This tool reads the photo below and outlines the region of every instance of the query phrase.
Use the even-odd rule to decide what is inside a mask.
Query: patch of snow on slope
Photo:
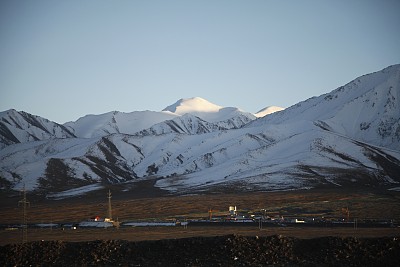
[[[62,191],[63,192],[51,193],[46,196],[49,198],[50,198],[59,200],[71,197],[73,197],[85,194],[92,191],[99,190],[104,188],[105,187],[100,184],[93,184],[85,186],[84,186],[68,190]]]

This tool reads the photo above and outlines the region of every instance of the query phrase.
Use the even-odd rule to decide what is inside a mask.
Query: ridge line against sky
[[[48,0],[28,1],[2,0],[0,4],[0,112],[12,108],[38,115],[59,123],[74,121],[87,114],[100,114],[115,110],[123,112],[146,110],[160,111],[182,98],[201,97],[217,105],[225,107],[231,106],[254,113],[267,106],[288,107],[306,99],[329,92],[362,75],[378,71],[388,66],[400,63],[400,35],[397,30],[400,23],[400,1],[393,0],[373,1],[369,0],[339,1],[306,0],[302,1],[229,1],[225,0],[215,1],[91,1],[52,1]]]

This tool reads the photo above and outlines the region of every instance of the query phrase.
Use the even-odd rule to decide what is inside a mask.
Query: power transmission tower
[[[111,193],[109,189],[108,196],[108,217],[111,221],[112,219],[112,215],[111,200]]]
[[[23,199],[18,202],[18,206],[22,206],[23,211],[22,228],[22,243],[26,243],[27,241],[27,227],[28,229],[27,222],[27,207],[30,206],[30,202],[28,200],[27,202],[25,186],[24,184],[23,189]]]

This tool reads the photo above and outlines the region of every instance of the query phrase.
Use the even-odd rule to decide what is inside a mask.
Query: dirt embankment
[[[8,245],[0,247],[0,266],[144,266],[291,266],[400,266],[400,239],[395,237],[359,239],[353,238],[327,237],[311,239],[301,239],[286,237],[278,235],[263,237],[246,237],[234,235],[215,237],[201,237],[181,239],[136,242],[120,241],[63,242],[55,241]]]

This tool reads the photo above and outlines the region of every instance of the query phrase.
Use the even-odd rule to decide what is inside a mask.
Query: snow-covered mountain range
[[[28,189],[51,193],[80,188],[98,188],[90,185],[101,183],[134,183],[157,177],[155,186],[168,191],[182,193],[206,190],[223,190],[235,188],[254,190],[292,189],[325,185],[340,186],[378,186],[397,187],[400,180],[400,65],[393,65],[381,71],[363,76],[329,93],[306,100],[284,110],[276,107],[267,108],[256,114],[247,113],[236,108],[218,106],[200,98],[182,99],[160,111],[136,111],[131,113],[113,112],[100,115],[88,115],[75,121],[62,125],[22,112],[11,110],[0,113],[0,183],[3,188],[19,189],[24,184]]]

